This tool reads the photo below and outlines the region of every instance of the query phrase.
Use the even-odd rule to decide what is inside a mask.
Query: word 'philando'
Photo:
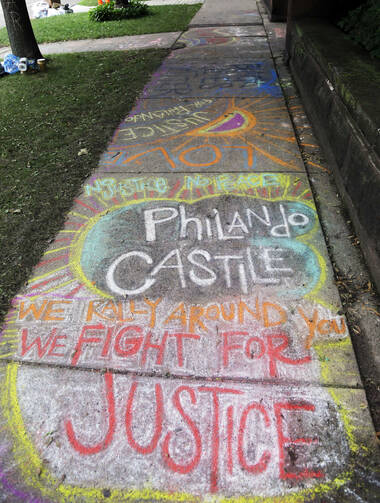
[[[189,237],[189,228],[191,227],[195,230],[196,240],[201,241],[207,238],[220,241],[239,240],[246,238],[257,225],[268,229],[271,237],[291,238],[291,227],[304,227],[309,224],[310,218],[303,213],[293,212],[287,215],[285,205],[279,204],[280,222],[275,224],[266,205],[261,205],[262,215],[247,207],[243,213],[235,210],[230,223],[223,223],[218,209],[213,209],[211,216],[201,217],[187,216],[185,205],[179,205],[179,209],[170,206],[144,210],[144,221],[146,242],[155,242],[159,235],[159,231],[162,225],[171,222],[171,229],[173,238],[182,239]]]

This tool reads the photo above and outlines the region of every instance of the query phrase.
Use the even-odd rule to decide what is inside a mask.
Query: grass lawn
[[[107,143],[123,117],[128,113],[149,77],[167,54],[167,49],[123,52],[104,52],[57,55],[49,62],[48,71],[44,73],[8,76],[0,80],[0,247],[1,251],[0,282],[0,321],[8,309],[9,302],[28,278],[32,268],[39,260],[48,244],[63,225],[65,216],[85,179],[97,166],[100,154],[105,151]],[[88,155],[77,156],[80,149],[88,149]]]
[[[38,43],[61,41],[68,40],[93,39],[126,35],[136,35],[150,33],[168,32],[185,30],[189,22],[202,5],[200,3],[195,5],[185,5],[151,6],[149,15],[134,19],[127,19],[118,21],[96,22],[90,21],[87,13],[82,13],[57,16],[41,19],[32,20],[33,29]],[[0,29],[0,45],[9,45],[9,41],[6,28]]]
[[[88,6],[97,6],[98,4],[98,0],[80,0],[82,1],[78,2],[79,5]],[[150,0],[142,0],[144,4],[145,3],[149,3]],[[101,0],[103,1],[104,4],[105,2],[105,0]]]
[[[98,0],[80,0],[82,1],[78,2],[78,5],[89,6],[97,6],[98,4]],[[104,1],[103,3],[105,3]]]

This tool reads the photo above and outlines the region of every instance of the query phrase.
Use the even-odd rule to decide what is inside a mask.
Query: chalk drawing
[[[281,98],[233,99],[223,99],[201,98],[192,100],[184,100],[181,105],[173,105],[171,101],[159,100],[142,100],[116,131],[112,143],[102,158],[101,165],[108,171],[126,171],[141,170],[145,162],[149,161],[150,170],[163,171],[214,171],[228,165],[228,171],[299,171],[303,168],[285,106]]]
[[[263,27],[257,26],[247,26],[243,27],[239,26],[191,28],[181,36],[181,42],[186,43],[186,49],[179,51],[175,51],[170,57],[177,52],[185,54],[187,48],[210,45],[215,46],[223,45],[232,47],[230,49],[236,48],[238,52],[244,45],[253,52],[262,51],[264,54],[268,49],[265,38],[261,39],[255,39],[256,44],[252,45],[252,39],[247,37],[265,37],[266,33]],[[261,40],[264,43],[260,44]]]
[[[339,374],[356,379],[355,362],[347,356],[351,347],[344,318],[338,314],[325,287],[329,272],[319,246],[320,232],[310,190],[302,177],[277,173],[246,173],[206,175],[198,173],[181,176],[153,175],[130,178],[120,175],[92,177],[53,245],[45,254],[24,292],[16,298],[2,335],[1,357],[12,358],[4,378],[2,408],[14,440],[14,455],[25,480],[46,499],[63,502],[80,499],[91,502],[106,495],[113,502],[129,499],[193,501],[216,497],[221,501],[279,501],[300,501],[322,491],[330,491],[349,479],[349,453],[360,449],[352,425],[352,418],[339,391],[330,392],[319,384],[336,384]],[[325,420],[334,425],[334,439],[324,437]],[[100,369],[103,374],[82,371],[80,381],[71,368]],[[40,365],[19,366],[19,361],[53,365],[52,370]],[[233,116],[233,126],[240,128],[245,118]],[[232,125],[226,121],[214,126],[214,131]],[[61,378],[51,379],[57,364]],[[315,383],[305,394],[304,382]],[[328,364],[331,353],[335,355],[333,368]],[[90,488],[101,479],[105,486]]]
[[[161,66],[157,73],[153,75],[151,82],[146,85],[142,94],[143,98],[157,98],[214,97],[261,97],[265,96],[280,97],[281,91],[276,72],[270,59],[248,63],[242,63],[226,62],[222,65],[208,64],[194,64],[194,61],[171,59],[167,59]]]
[[[183,34],[180,41],[186,43],[186,47],[191,47],[202,46],[210,44],[215,45],[235,45],[238,39],[227,32],[221,28],[208,28],[204,29],[200,28],[201,29],[192,29],[186,33]]]

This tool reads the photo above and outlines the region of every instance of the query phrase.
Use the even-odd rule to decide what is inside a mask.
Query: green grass
[[[8,76],[0,80],[0,245],[1,255],[0,278],[0,320],[5,315],[11,299],[29,277],[32,267],[37,263],[48,245],[63,225],[65,216],[86,177],[97,167],[100,154],[105,151],[107,144],[117,126],[130,110],[152,71],[156,69],[168,51],[164,50],[146,50],[125,52],[102,52],[53,56],[45,73]],[[77,156],[80,149],[88,149],[88,155]]]
[[[93,39],[126,35],[137,35],[149,33],[153,33],[177,31],[181,31],[186,29],[190,20],[200,8],[201,4],[194,5],[185,5],[153,6],[149,8],[150,14],[141,18],[120,20],[121,21],[109,21],[100,23],[90,21],[87,13],[82,13],[58,16],[48,18],[32,20],[33,29],[38,43],[51,42],[67,40]],[[6,29],[2,28],[0,31],[0,45],[9,45],[9,41]]]
[[[98,4],[98,0],[80,0],[82,1],[78,2],[78,5],[87,6],[97,6]],[[145,2],[149,2],[151,0],[142,0],[145,4]],[[103,0],[103,3],[105,3],[105,0]]]
[[[78,5],[87,6],[97,6],[98,4],[98,0],[80,0],[82,1],[78,2]],[[105,3],[104,1],[103,3]]]

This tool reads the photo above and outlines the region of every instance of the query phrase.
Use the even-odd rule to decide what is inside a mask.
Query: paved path
[[[215,1],[207,1],[203,7],[194,17],[190,26],[216,26],[220,25],[224,26],[229,25],[245,25],[262,24],[262,19],[257,9],[252,9],[252,0],[240,0],[232,3],[231,0],[219,0]]]
[[[39,48],[44,56],[54,54],[99,51],[117,51],[134,50],[152,48],[171,48],[181,34],[181,32],[170,32],[166,33],[160,33],[132,36],[125,36],[97,39],[88,39],[62,42],[39,44]],[[0,59],[4,58],[10,51],[10,47],[0,48]]]
[[[284,43],[284,29],[260,22],[255,2],[208,0],[194,24],[180,39],[187,47],[172,52],[148,83],[134,109],[119,126],[92,177],[87,180],[63,227],[33,273],[27,286],[14,300],[1,341],[1,386],[0,501],[35,502],[161,501],[186,502],[376,502],[379,481],[373,468],[378,459],[375,437],[352,345],[308,178],[329,190],[326,167],[314,161],[315,141],[294,95],[283,96],[272,57],[277,57]],[[309,149],[308,175],[299,149]],[[221,4],[217,27],[210,27]],[[285,82],[286,70],[279,64],[277,68]]]

